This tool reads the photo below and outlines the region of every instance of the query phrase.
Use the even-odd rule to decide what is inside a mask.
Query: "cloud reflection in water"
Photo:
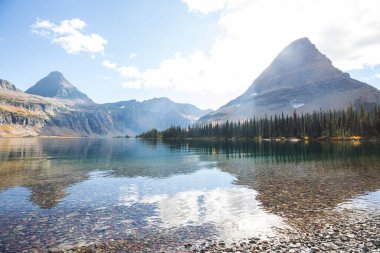
[[[256,199],[257,191],[233,184],[235,179],[232,175],[214,168],[213,170],[199,170],[189,175],[178,175],[162,179],[139,178],[145,183],[132,183],[126,186],[122,186],[120,190],[122,194],[119,198],[120,204],[130,206],[138,203],[156,205],[156,216],[146,218],[152,222],[158,220],[161,227],[167,229],[171,229],[182,228],[188,226],[198,226],[211,225],[215,230],[215,235],[226,239],[238,239],[255,236],[268,236],[273,234],[272,226],[284,227],[284,223],[280,217],[266,212],[260,207],[260,202]],[[181,182],[181,190],[173,192],[171,188],[173,181],[177,182]]]

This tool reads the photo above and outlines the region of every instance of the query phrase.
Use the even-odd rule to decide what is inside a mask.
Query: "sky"
[[[72,83],[96,102],[103,103],[135,99],[140,101],[156,97],[167,97],[176,102],[193,104],[203,109],[216,109],[242,94],[285,46],[300,37],[308,37],[322,53],[327,55],[335,66],[348,73],[354,78],[380,88],[380,1],[376,0],[170,0],[79,0],[62,0],[58,1],[42,0],[0,0],[0,79],[7,79],[24,91],[52,71],[60,71]]]

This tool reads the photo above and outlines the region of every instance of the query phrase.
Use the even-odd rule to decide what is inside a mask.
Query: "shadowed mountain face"
[[[321,110],[345,109],[351,104],[357,107],[363,106],[370,107],[380,103],[380,95],[377,89],[369,85],[350,78],[349,74],[343,72],[333,66],[331,61],[324,55],[306,38],[302,38],[293,42],[280,52],[267,69],[264,70],[261,74],[243,94],[220,108],[216,111],[205,116],[199,122],[217,121],[222,122],[228,120],[241,120],[268,115],[268,116],[278,114],[291,114],[295,110],[300,113],[312,112]]]
[[[33,136],[40,135],[81,136],[108,136],[135,135],[153,128],[163,130],[173,125],[187,127],[212,110],[202,110],[192,105],[176,103],[166,98],[157,98],[140,102],[135,100],[104,104],[96,104],[64,78],[60,72],[53,72],[38,82],[25,93],[18,89],[10,82],[0,79],[0,136]]]

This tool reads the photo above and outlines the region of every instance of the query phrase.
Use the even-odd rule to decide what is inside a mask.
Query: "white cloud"
[[[244,7],[227,12],[220,17],[219,23],[225,30],[226,35],[219,42],[220,51],[235,50],[239,58],[254,66],[251,71],[257,74],[265,68],[280,50],[293,40],[302,37],[309,37],[323,53],[327,54],[333,61],[335,65],[345,70],[357,68],[361,68],[366,65],[371,65],[379,63],[380,55],[380,28],[380,20],[378,16],[380,9],[380,3],[375,0],[354,1],[340,0],[331,1],[325,0],[316,1],[312,0],[256,0],[258,1],[247,2]]]
[[[132,53],[129,54],[129,59],[132,59],[136,57],[137,55],[137,54],[132,52]]]
[[[136,79],[140,78],[142,74],[141,73],[138,69],[138,68],[132,66],[124,67],[125,66],[117,68],[117,70],[123,77]]]
[[[376,73],[378,74],[375,74],[375,77],[379,79],[380,79],[380,73]]]
[[[52,43],[61,46],[67,53],[72,54],[77,54],[81,52],[98,53],[103,54],[105,46],[108,41],[99,35],[94,33],[86,35],[81,32],[86,26],[86,24],[83,20],[77,19],[65,20],[61,21],[60,24],[56,24],[48,20],[37,19],[35,23],[31,25],[31,29],[32,33],[39,35],[46,38],[50,39]]]
[[[129,67],[123,66],[119,67],[116,63],[113,63],[108,60],[104,60],[102,63],[103,66],[109,69],[116,70],[120,75],[126,79],[126,81],[122,83],[122,86],[126,88],[139,89],[143,87],[143,83],[140,79],[142,75],[142,74],[138,69],[138,68],[131,66],[127,66]]]
[[[182,0],[187,6],[190,12],[199,12],[206,15],[212,12],[220,11],[225,9],[229,10],[241,5],[247,1],[248,0],[195,0]]]
[[[182,0],[188,7],[189,11],[196,11],[206,14],[211,12],[220,11],[220,16],[218,22],[222,31],[216,38],[208,51],[196,50],[188,55],[177,54],[162,61],[157,67],[148,69],[138,69],[132,66],[118,67],[117,71],[125,78],[124,87],[159,89],[169,89],[183,92],[187,94],[188,101],[204,107],[211,107],[220,106],[244,92],[255,78],[268,66],[276,55],[287,45],[294,40],[303,37],[309,37],[321,52],[325,54],[333,61],[334,65],[343,70],[358,69],[368,66],[373,66],[380,63],[380,20],[377,15],[380,11],[380,2],[376,0],[318,0],[266,0],[244,1],[222,0],[218,1],[190,0]],[[199,102],[198,95],[206,95],[210,98]]]
[[[117,69],[117,65],[114,63],[112,63],[108,60],[104,60],[102,64],[103,66],[107,68],[116,70]]]
[[[162,61],[159,67],[142,71],[133,66],[123,66],[119,67],[115,64],[110,62],[107,60],[103,62],[103,66],[118,71],[126,80],[122,86],[129,88],[137,88],[166,89],[173,89],[190,93],[207,93],[211,92],[219,95],[224,94],[229,91],[235,91],[236,89],[233,83],[240,80],[245,83],[249,82],[250,78],[238,78],[230,76],[227,72],[217,74],[219,69],[223,63],[217,63],[216,60],[208,58],[204,53],[198,51],[186,57],[184,57],[178,54],[172,58]],[[220,89],[219,84],[228,81],[233,85],[221,88]],[[215,73],[215,74],[206,76],[205,73]]]

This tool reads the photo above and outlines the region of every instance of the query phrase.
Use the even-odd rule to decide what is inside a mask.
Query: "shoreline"
[[[283,137],[263,138],[238,138],[210,137],[188,138],[145,138],[139,137],[136,139],[151,140],[176,141],[189,141],[193,140],[206,141],[243,141],[266,142],[305,142],[305,143],[313,141],[328,142],[349,141],[353,142],[356,141],[360,142],[361,141],[376,141],[374,142],[380,141],[380,138],[374,137],[367,138],[363,137],[354,136],[350,137],[321,137],[313,139],[311,138],[305,138],[291,137],[287,138]]]
[[[376,142],[380,141],[380,138],[374,137],[367,138],[365,137],[355,137],[357,136],[349,137],[321,137],[313,139],[311,138],[303,138],[293,137],[287,138],[283,137],[265,138],[237,138],[211,137],[189,138],[153,138],[131,137],[109,136],[96,136],[92,137],[86,136],[72,136],[50,135],[40,135],[38,136],[0,136],[0,139],[8,139],[12,138],[27,139],[39,139],[48,138],[55,139],[53,138],[62,139],[131,139],[152,140],[175,141],[190,141],[194,140],[203,141],[252,141],[261,143],[262,142],[294,142],[292,143],[302,142],[306,143],[314,141],[327,142],[338,142],[342,141],[361,142]]]

